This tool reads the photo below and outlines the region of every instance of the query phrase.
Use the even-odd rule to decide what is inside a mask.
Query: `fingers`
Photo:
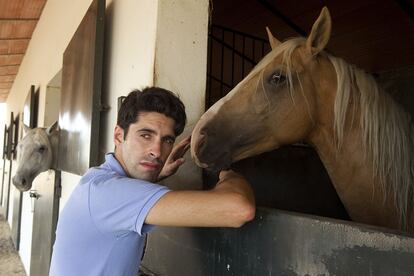
[[[180,158],[176,160],[175,160],[171,163],[170,163],[166,169],[166,173],[168,176],[173,174],[176,173],[179,168],[185,161],[185,159],[184,158]]]
[[[175,161],[175,165],[178,167],[182,165],[185,161],[185,159],[184,158],[180,158]]]
[[[183,152],[181,154],[182,157],[189,149],[190,148],[190,144],[186,144],[188,145],[185,145],[184,149],[183,147]]]
[[[227,178],[237,175],[238,175],[238,174],[231,170],[224,170],[220,171],[219,175],[219,179],[221,180]]]
[[[174,160],[183,157],[190,147],[191,136],[189,136],[179,142],[173,149],[171,153],[171,157],[172,155]]]
[[[191,135],[181,140],[177,145],[178,146],[188,144],[191,142]]]

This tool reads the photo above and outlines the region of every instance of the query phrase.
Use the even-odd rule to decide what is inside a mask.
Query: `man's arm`
[[[220,179],[215,188],[207,191],[171,191],[164,195],[152,208],[149,212],[144,223],[155,225],[172,226],[214,227],[239,227],[248,221],[253,220],[255,213],[255,201],[253,192],[247,180],[242,176],[232,171],[222,171],[219,177]]]

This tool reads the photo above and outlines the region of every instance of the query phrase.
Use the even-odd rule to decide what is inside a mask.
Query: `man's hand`
[[[174,147],[166,161],[158,177],[158,181],[160,181],[172,175],[177,172],[178,169],[185,161],[183,157],[190,147],[190,144],[191,136],[189,136],[181,141],[176,145]]]
[[[244,178],[241,174],[237,173],[230,169],[228,170],[224,170],[220,171],[219,176],[219,183],[225,181],[226,181],[232,178]]]

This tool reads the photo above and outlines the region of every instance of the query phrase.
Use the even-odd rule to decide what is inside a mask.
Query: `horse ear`
[[[281,42],[273,36],[269,28],[266,25],[266,30],[268,35],[268,39],[271,46],[272,50],[274,49],[281,44]]]
[[[321,12],[318,18],[315,22],[313,26],[310,34],[306,42],[306,47],[311,55],[316,55],[323,50],[326,46],[329,40],[331,31],[331,19],[330,14],[327,8],[328,7],[324,7]]]
[[[23,122],[23,129],[24,133],[25,133],[29,132],[31,128],[25,124]]]
[[[53,124],[46,129],[46,133],[49,135],[50,135],[54,132],[58,131],[59,129],[58,125],[58,121],[55,121]]]

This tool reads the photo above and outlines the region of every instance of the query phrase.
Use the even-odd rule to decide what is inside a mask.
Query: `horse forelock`
[[[50,145],[49,139],[45,129],[43,128],[36,128],[32,130],[32,132],[28,134],[25,138],[25,143],[29,143],[35,145]]]
[[[45,146],[49,148],[50,149],[51,148],[51,144],[49,140],[48,136],[44,128],[36,128],[29,131],[23,138],[20,142],[21,146],[20,150],[24,149],[27,153],[31,153],[32,152],[34,148],[41,146]],[[30,158],[30,156],[26,157],[19,155],[22,158]]]
[[[407,229],[414,199],[414,153],[414,134],[411,118],[387,93],[380,88],[372,76],[338,58],[327,55],[335,69],[337,77],[337,89],[334,106],[334,125],[337,147],[340,148],[346,131],[346,120],[351,118],[351,128],[356,114],[359,114],[359,125],[361,129],[362,143],[365,150],[365,155],[372,163],[374,171],[374,178],[380,183],[379,187],[384,196],[384,202],[388,193],[392,196],[397,208],[400,218],[401,228]],[[352,100],[355,108],[350,109],[349,104]]]
[[[294,98],[293,96],[294,92],[293,81],[293,70],[292,57],[293,53],[297,48],[305,43],[306,39],[301,37],[288,40],[284,42],[267,54],[237,86],[243,87],[245,83],[250,81],[256,77],[256,87],[253,93],[264,93],[265,98],[268,100],[270,96],[264,84],[264,79],[263,75],[265,70],[272,61],[281,56],[281,61],[280,66],[285,70],[287,81],[288,90],[291,98],[294,104]],[[298,77],[301,92],[305,98],[306,103],[309,107],[306,96],[305,95],[299,78]],[[266,105],[270,103],[269,99],[266,103]]]
[[[286,75],[288,92],[293,103],[295,105],[295,100],[294,93],[297,89],[301,93],[307,107],[306,110],[311,121],[314,121],[309,103],[308,98],[302,85],[301,80],[298,75],[298,71],[294,69],[293,60],[293,54],[298,47],[305,45],[306,39],[302,37],[297,37],[284,42],[276,48],[271,51],[267,57],[260,62],[252,72],[252,75],[260,73],[260,76],[257,81],[256,89],[256,93],[263,92],[266,99],[269,99],[270,96],[264,84],[264,79],[263,75],[264,71],[269,63],[275,59],[280,56],[281,58],[281,66],[284,70]],[[294,74],[296,74],[297,86],[299,87],[294,87],[293,80]],[[266,103],[270,104],[270,100],[267,100]]]

